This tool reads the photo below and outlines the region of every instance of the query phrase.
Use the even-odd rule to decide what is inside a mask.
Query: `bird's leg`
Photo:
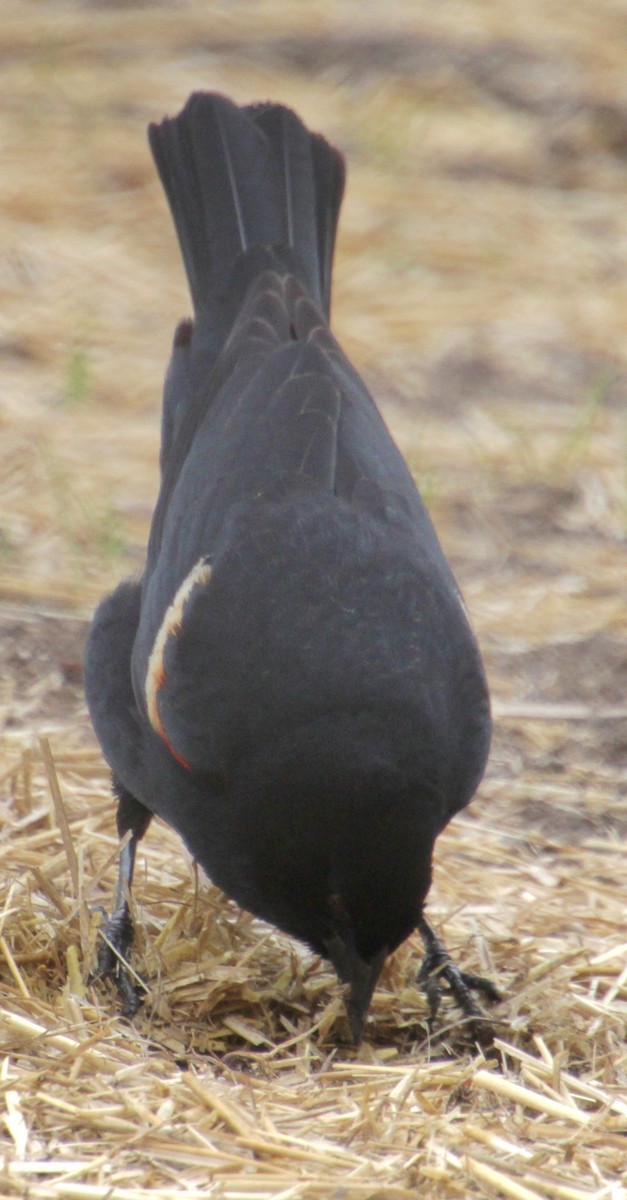
[[[488,979],[459,969],[425,918],[421,917],[418,923],[418,929],[425,945],[425,955],[417,977],[418,984],[422,986],[426,994],[429,1006],[431,1023],[436,1016],[443,992],[442,980],[446,981],[450,993],[467,1018],[470,1031],[474,1040],[484,1047],[491,1045],[494,1035],[491,1026],[472,996],[473,991],[481,992],[490,1002],[499,1001],[502,997],[495,985]]]
[[[136,1012],[142,1000],[142,991],[135,981],[137,977],[129,969],[127,961],[128,953],[133,940],[134,930],[129,904],[137,846],[149,826],[152,814],[123,787],[114,776],[113,789],[118,796],[117,825],[120,839],[130,832],[131,836],[123,845],[120,854],[118,876],[112,911],[100,934],[102,940],[99,948],[96,968],[91,977],[92,981],[104,977],[113,977],[123,1001],[123,1016],[132,1017]]]

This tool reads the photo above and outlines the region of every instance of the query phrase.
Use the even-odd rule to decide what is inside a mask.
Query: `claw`
[[[134,932],[128,905],[124,901],[124,910],[117,908],[100,931],[101,942],[98,951],[96,967],[89,977],[90,984],[105,978],[112,979],[122,999],[122,1015],[130,1019],[136,1014],[143,1000],[146,986],[129,964],[128,955]]]
[[[488,1020],[473,998],[472,991],[481,992],[489,1002],[497,1002],[503,998],[491,980],[460,970],[454,962],[443,944],[424,917],[419,920],[418,928],[425,944],[426,952],[416,980],[424,989],[429,1007],[429,1025],[431,1026],[437,1013],[444,990],[441,981],[446,981],[450,993],[468,1020],[468,1024],[473,1040],[485,1048],[493,1044],[494,1032]]]
[[[117,889],[112,912],[100,933],[101,942],[99,947],[96,967],[89,978],[90,984],[102,978],[112,978],[122,999],[122,1014],[129,1019],[135,1015],[142,1002],[146,986],[128,962],[128,954],[133,940],[134,930],[128,899],[133,872],[138,837],[132,835],[121,847]]]

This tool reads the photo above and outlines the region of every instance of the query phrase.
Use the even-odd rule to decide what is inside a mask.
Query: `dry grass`
[[[4,384],[0,407],[0,800],[3,818],[0,882],[0,1188],[2,1196],[120,1200],[214,1196],[228,1200],[400,1200],[457,1197],[623,1200],[627,1195],[626,688],[624,564],[626,526],[627,91],[622,0],[514,4],[458,0],[442,5],[337,1],[307,6],[274,1],[127,6],[5,0],[0,38],[5,74],[0,106],[2,213],[8,234],[0,264],[0,347]],[[146,121],[175,110],[197,86],[218,87],[243,100],[273,95],[290,103],[348,151],[349,185],[338,258],[335,325],[345,347],[369,377],[422,484],[466,594],[486,655],[499,722],[491,767],[474,806],[440,838],[429,914],[460,961],[499,982],[497,1059],[471,1058],[452,1009],[444,1008],[431,1041],[414,975],[421,948],[412,940],[386,965],[361,1051],[346,1049],[340,990],[327,967],[238,910],[194,872],[174,834],[155,822],[140,850],[136,883],[137,965],[149,991],[134,1026],[119,1018],[116,996],[86,983],[97,934],[97,910],[112,894],[117,846],[106,772],[90,733],[80,689],[80,656],[86,618],[96,598],[122,575],[139,571],[156,483],[159,391],[172,327],[188,307],[180,264],[142,131]]]
[[[143,1012],[132,1026],[116,1016],[117,1000],[84,983],[96,936],[95,905],[111,893],[116,846],[104,770],[94,749],[69,747],[47,762],[26,755],[6,782],[15,829],[2,854],[10,866],[4,897],[0,951],[5,963],[2,1090],[7,1143],[3,1180],[9,1195],[115,1198],[209,1194],[229,1198],[300,1196],[385,1197],[502,1194],[515,1197],[620,1196],[603,1188],[622,1176],[627,1128],[624,1029],[627,984],[622,899],[612,880],[624,869],[624,845],[591,835],[581,846],[557,846],[538,834],[518,836],[498,823],[499,795],[453,827],[441,841],[432,915],[464,959],[497,977],[509,997],[498,1010],[498,1060],[488,1062],[463,1055],[454,1012],[443,1010],[434,1045],[429,1045],[424,1000],[413,983],[419,947],[407,943],[389,963],[376,993],[366,1042],[358,1054],[342,1045],[344,1028],[340,992],[327,967],[235,908],[205,882],[195,882],[174,835],[163,827],[147,838],[136,888],[138,931],[137,964],[150,982]],[[588,816],[606,820],[606,796],[597,815],[588,803]]]

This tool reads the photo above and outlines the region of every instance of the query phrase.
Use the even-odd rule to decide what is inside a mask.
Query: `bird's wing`
[[[193,735],[194,764],[212,772],[220,757],[212,742],[218,705],[216,696],[210,715],[200,713],[195,730],[193,697],[188,695],[189,669],[183,685],[179,632],[198,621],[199,644],[211,613],[213,563],[228,540],[234,514],[245,505],[285,493],[323,495],[360,516],[367,514],[395,534],[401,534],[447,582],[450,575],[432,526],[407,467],[368,392],[339,349],[317,307],[295,278],[268,269],[257,277],[235,327],[209,379],[188,404],[163,465],[162,488],[153,523],[143,588],[141,618],[133,652],[132,673],[136,700],[176,757],[188,763],[188,734]]]
[[[188,395],[180,413],[170,404],[169,445],[163,452],[163,479],[148,546],[146,578],[149,582],[160,560],[163,540],[168,540],[167,561],[180,581],[200,555],[211,553],[226,514],[239,499],[273,486],[288,474],[306,474],[314,483],[360,508],[368,507],[383,519],[403,521],[428,550],[438,547],[437,538],[410,473],[369,392],[338,346],[320,312],[297,280],[270,269],[258,275],[224,350],[207,378],[198,383],[193,338],[189,348]],[[179,377],[185,372],[181,361],[186,351],[175,343],[173,362]],[[172,559],[172,542],[180,541],[180,563]]]

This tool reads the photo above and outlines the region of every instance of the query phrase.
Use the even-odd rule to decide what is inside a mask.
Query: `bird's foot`
[[[109,917],[99,932],[100,942],[95,970],[90,975],[89,982],[93,983],[101,979],[108,978],[112,979],[122,999],[122,1015],[130,1019],[136,1014],[144,998],[145,984],[129,964],[128,955],[134,933],[132,920],[127,904]]]
[[[489,979],[463,971],[457,966],[441,941],[423,917],[418,927],[424,942],[426,952],[417,977],[417,982],[425,991],[430,1011],[429,1024],[430,1028],[437,1014],[442,996],[446,993],[441,983],[446,982],[448,992],[465,1015],[472,1040],[484,1048],[491,1046],[494,1040],[494,1032],[489,1021],[473,998],[472,992],[480,992],[489,1002],[496,1002],[502,999],[500,992]]]

